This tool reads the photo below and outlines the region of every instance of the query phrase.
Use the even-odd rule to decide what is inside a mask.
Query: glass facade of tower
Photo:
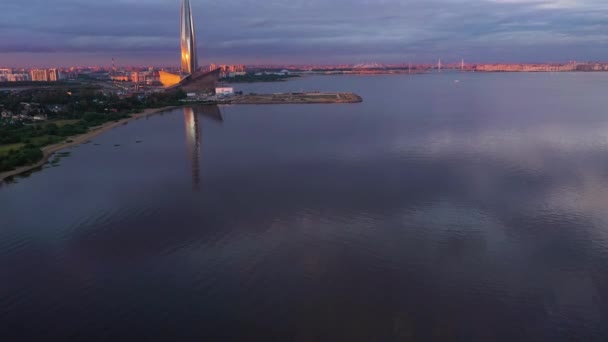
[[[195,72],[198,68],[198,64],[196,44],[195,31],[193,21],[191,6],[189,0],[183,0],[181,10],[180,41],[181,39],[181,70],[183,75],[189,75]]]

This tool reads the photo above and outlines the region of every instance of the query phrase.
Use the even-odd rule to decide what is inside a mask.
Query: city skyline
[[[414,0],[407,3],[389,0],[379,3],[360,1],[340,1],[328,3],[319,1],[295,2],[283,0],[270,3],[256,3],[242,0],[229,3],[195,1],[193,15],[197,17],[196,28],[199,33],[199,45],[205,45],[205,57],[200,63],[222,62],[226,64],[321,63],[331,64],[372,62],[391,63],[410,61],[420,63],[438,59],[458,61],[462,58],[472,63],[535,62],[597,61],[608,60],[607,4],[597,0],[576,1],[566,0]],[[8,66],[40,66],[107,65],[113,56],[123,65],[174,65],[176,58],[176,18],[178,0],[170,1],[144,0],[134,3],[112,0],[84,3],[71,0],[59,0],[52,3],[32,1],[27,5],[17,0],[6,0],[0,15],[0,64]]]

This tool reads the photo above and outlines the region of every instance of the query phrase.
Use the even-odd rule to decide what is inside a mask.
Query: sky
[[[219,1],[191,0],[197,34],[200,64],[313,64],[406,63],[431,63],[440,58],[445,62],[459,62],[462,58],[471,63],[528,62],[608,61],[608,0],[225,0]],[[148,65],[177,66],[179,62],[179,22],[180,0],[0,0],[0,66],[37,66],[110,65],[113,56],[118,65]]]

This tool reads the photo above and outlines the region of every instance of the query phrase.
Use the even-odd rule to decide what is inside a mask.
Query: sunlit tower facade
[[[189,0],[182,0],[181,6],[180,27],[180,37],[181,67],[179,73],[173,73],[163,70],[159,71],[160,81],[167,90],[178,88],[188,93],[210,94],[214,92],[221,75],[221,69],[207,71],[199,69],[197,48],[192,9]]]
[[[181,13],[180,33],[181,47],[181,71],[183,75],[192,75],[198,68],[198,63],[196,43],[196,39],[191,6],[189,0],[182,0]]]

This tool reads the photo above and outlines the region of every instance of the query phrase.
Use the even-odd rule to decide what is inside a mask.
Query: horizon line
[[[300,67],[352,67],[369,65],[371,68],[375,67],[408,66],[409,63],[411,66],[432,65],[436,65],[438,61],[418,62],[411,62],[404,61],[400,62],[386,62],[380,63],[376,62],[342,63],[314,63],[310,64],[289,62],[267,63],[255,63],[251,64],[245,63],[214,63],[216,62],[202,64],[202,66],[219,65],[243,65],[247,67],[273,67],[277,66]],[[546,61],[524,62],[513,61],[503,62],[494,61],[478,62],[467,62],[465,58],[465,65],[534,65],[539,64],[552,65],[565,65],[573,63],[584,64],[596,63],[599,64],[608,64],[608,60],[591,60],[579,61],[575,60],[563,61]],[[0,65],[0,69],[21,69],[44,68],[112,68],[112,64],[86,64],[65,66],[49,65],[11,66],[5,65]],[[174,68],[179,69],[179,65],[173,64],[169,65],[157,64],[126,64],[116,67],[121,68],[142,68],[146,67],[161,68]],[[442,66],[456,65],[460,66],[462,62],[461,60],[451,62],[447,62],[442,58]]]

